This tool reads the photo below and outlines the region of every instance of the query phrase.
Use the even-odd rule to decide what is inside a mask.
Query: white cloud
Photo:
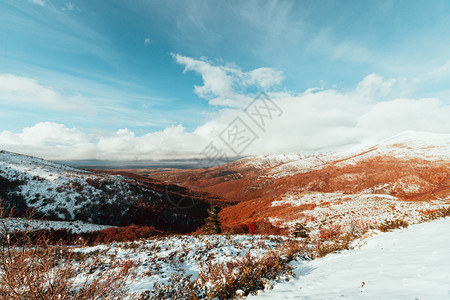
[[[41,6],[45,6],[46,4],[44,0],[29,0],[30,3],[36,4]]]
[[[80,109],[83,103],[83,99],[79,96],[64,96],[59,92],[51,88],[40,85],[36,80],[9,74],[0,74],[0,102],[11,103],[24,103],[56,110],[73,109],[77,110]]]
[[[185,66],[184,72],[190,71],[194,71],[198,73],[202,76],[203,85],[194,87],[195,94],[203,98],[209,100],[209,104],[220,106],[239,107],[245,106],[252,98],[246,95],[245,90],[250,87],[254,87],[265,90],[273,86],[281,84],[283,77],[282,72],[269,68],[259,68],[248,72],[244,72],[236,66],[226,65],[214,65],[206,59],[199,60],[177,54],[172,55],[177,63]]]
[[[391,94],[396,83],[396,80],[391,78],[387,80],[383,79],[382,77],[378,75],[373,73],[363,78],[362,82],[359,82],[356,88],[355,93],[366,97],[370,97],[375,98],[379,100]]]
[[[149,39],[148,37],[144,39],[144,45],[146,45],[146,46],[150,44],[151,42],[150,37]]]
[[[0,144],[2,149],[8,150],[24,154],[32,155],[49,159],[55,159],[76,158],[80,159],[93,157],[94,149],[91,140],[88,135],[74,128],[68,128],[63,125],[50,122],[42,122],[30,127],[26,127],[19,133],[14,133],[7,131],[0,132]]]
[[[193,157],[198,156],[197,146],[208,142],[207,138],[197,134],[187,133],[181,125],[170,127],[162,131],[150,133],[142,136],[137,136],[128,129],[121,129],[114,133],[106,133],[87,134],[75,128],[67,128],[65,125],[51,122],[42,122],[30,127],[26,127],[19,133],[4,131],[0,133],[0,149],[56,160],[98,159],[103,160],[142,160],[167,159],[181,157]]]
[[[227,106],[216,111],[209,120],[191,132],[187,131],[182,125],[172,126],[160,131],[150,133],[140,136],[125,127],[113,133],[94,133],[88,134],[75,128],[68,128],[62,124],[46,122],[37,124],[18,133],[5,131],[0,133],[0,148],[7,150],[53,159],[65,159],[142,160],[203,157],[199,154],[211,141],[230,155],[234,155],[218,137],[232,120],[239,116],[260,137],[242,154],[249,155],[290,152],[301,152],[305,153],[334,150],[350,146],[372,143],[407,130],[438,132],[450,132],[450,106],[437,98],[421,98],[403,97],[403,91],[409,89],[401,79],[386,79],[376,74],[371,74],[362,79],[353,89],[344,91],[332,89],[312,88],[303,93],[279,92],[267,92],[272,100],[283,110],[283,114],[268,121],[264,131],[258,128],[241,109],[255,97],[245,91],[248,86],[267,87],[281,83],[282,73],[265,67],[248,72],[241,71],[238,67],[229,65],[221,66],[214,65],[205,59],[197,60],[185,56],[173,55],[177,62],[185,66],[185,71],[193,70],[202,76],[203,85],[195,87],[195,92],[200,96],[208,99],[210,104]],[[23,88],[12,88],[17,85],[16,78],[12,78],[10,84],[0,83],[0,92],[7,90],[12,98],[16,92],[22,95],[41,94],[52,96],[39,98],[53,99],[46,104],[59,103],[59,98],[55,92],[39,86],[33,81],[19,80],[20,86],[27,84],[31,92],[24,93]]]
[[[67,2],[69,3],[66,3],[64,7],[60,9],[63,11],[71,11],[76,10],[80,11],[79,10],[72,2]]]
[[[419,131],[442,132],[450,132],[450,106],[446,105],[437,98],[424,98],[422,99],[396,99],[375,104],[368,112],[359,118],[357,126],[369,131],[372,136],[381,138],[399,132],[408,130]]]
[[[242,77],[248,77],[248,78],[246,83],[250,85],[257,85],[263,88],[268,88],[272,86],[281,84],[284,78],[281,71],[277,71],[271,68],[259,68],[249,72]]]
[[[195,86],[194,89],[197,95],[203,98],[212,98],[216,96],[222,97],[226,97],[232,95],[232,88],[233,82],[232,77],[228,75],[226,70],[222,67],[214,66],[206,61],[200,60],[196,60],[192,58],[183,56],[177,54],[173,56],[177,63],[185,66],[184,72],[189,71],[195,71],[199,73],[202,77],[203,82],[203,86]]]

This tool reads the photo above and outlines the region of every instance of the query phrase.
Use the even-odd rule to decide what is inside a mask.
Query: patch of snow
[[[205,235],[200,237],[188,236],[176,236],[151,239],[128,243],[113,243],[109,245],[103,245],[73,249],[75,251],[87,254],[92,253],[105,260],[111,259],[115,261],[128,259],[139,263],[136,277],[127,282],[131,292],[142,292],[146,290],[152,290],[154,283],[166,283],[173,273],[182,273],[186,275],[191,275],[194,280],[206,263],[222,263],[234,260],[239,257],[244,257],[248,254],[252,257],[258,257],[277,248],[288,238],[276,236],[240,235],[227,236],[221,235]]]
[[[424,132],[416,132],[408,131],[387,139],[386,139],[375,145],[364,147],[360,150],[347,157],[350,157],[341,163],[344,164],[355,163],[361,160],[379,156],[386,156],[404,159],[419,159],[431,161],[443,161],[450,159],[450,134],[444,134]]]
[[[387,220],[401,219],[411,224],[422,222],[427,220],[426,212],[436,210],[443,208],[450,207],[450,199],[444,199],[425,201],[400,201],[394,196],[386,194],[371,194],[359,193],[355,194],[333,193],[309,192],[298,193],[292,192],[282,197],[281,200],[271,202],[273,206],[279,206],[288,205],[292,206],[291,219],[268,218],[273,225],[291,228],[298,222],[304,223],[311,231],[312,236],[318,235],[321,227],[336,225],[341,226],[345,229],[353,225],[356,221],[370,226],[380,224]],[[310,205],[307,209],[303,210],[296,214],[295,208],[303,205]]]
[[[66,229],[70,230],[74,233],[81,233],[94,231],[101,230],[108,228],[115,227],[113,226],[101,225],[83,222],[81,221],[57,221],[31,220],[20,218],[9,218],[1,219],[0,217],[0,223],[3,223],[8,226],[8,227],[11,232],[16,231],[34,230],[45,229],[51,229],[55,230],[62,229]]]
[[[275,167],[279,165],[300,160],[305,158],[305,155],[300,153],[293,153],[289,154],[265,155],[260,155],[242,159],[245,162],[243,166],[246,167],[250,167],[258,169],[267,169]]]
[[[298,261],[293,263],[297,277],[288,282],[278,283],[273,290],[262,292],[255,296],[249,296],[248,299],[361,299],[450,299],[450,262],[449,258],[450,238],[448,231],[450,227],[450,217],[428,223],[417,224],[406,229],[385,233],[378,234],[367,239],[367,243],[358,249],[346,251],[310,261]]]

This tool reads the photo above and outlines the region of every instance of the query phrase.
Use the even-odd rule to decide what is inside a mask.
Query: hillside
[[[4,151],[0,151],[0,197],[5,208],[13,208],[18,216],[26,214],[27,210],[34,209],[36,217],[56,220],[73,221],[77,220],[110,225],[126,225],[133,224],[154,226],[159,229],[186,232],[194,230],[202,223],[207,214],[209,196],[201,193],[190,193],[187,189],[149,179],[145,182],[118,175],[111,175],[76,169],[40,159]],[[191,203],[195,203],[195,208],[181,209],[171,204],[168,199],[178,203],[185,201]]]
[[[221,216],[224,226],[233,227],[255,222],[268,221],[279,226],[289,226],[296,222],[305,222],[314,229],[327,225],[331,226],[337,219],[339,225],[347,226],[352,222],[362,221],[371,224],[376,224],[387,219],[403,219],[413,223],[450,204],[450,135],[410,132],[407,132],[353,152],[329,153],[310,156],[294,155],[260,156],[244,159],[210,169],[188,170],[178,171],[174,170],[146,171],[150,177],[171,182],[178,182],[223,197],[228,200],[239,204],[222,209]]]
[[[104,229],[83,236],[94,236],[92,246],[78,245],[67,248],[75,256],[72,265],[96,260],[104,267],[95,269],[91,275],[106,278],[102,270],[122,272],[126,266],[130,276],[121,279],[124,288],[139,294],[146,299],[183,299],[191,296],[229,299],[236,295],[248,295],[258,293],[256,297],[279,299],[305,297],[335,298],[344,295],[353,298],[363,295],[373,298],[432,295],[440,298],[447,291],[440,286],[446,265],[439,266],[446,254],[438,249],[446,249],[448,218],[385,234],[379,233],[450,215],[450,171],[449,150],[450,140],[447,135],[434,135],[409,132],[353,152],[327,153],[308,156],[297,154],[250,157],[210,169],[184,170],[165,169],[153,170],[80,170],[32,157],[0,151],[0,193],[3,205],[22,213],[31,208],[35,209],[38,217],[65,221],[25,222],[20,219],[9,219],[12,230],[26,228],[37,229],[74,227],[78,233]],[[211,202],[221,205],[220,219],[223,231],[241,235],[171,235],[166,232],[193,232],[201,225]],[[132,239],[129,228],[111,228],[78,222],[74,220],[121,226],[131,224],[149,225],[166,231],[143,239]],[[77,275],[88,276],[86,269],[80,268]],[[294,271],[299,279],[290,278]],[[111,236],[124,239],[109,240]],[[274,291],[261,292],[273,287]]]
[[[326,153],[308,156],[297,154],[250,157],[209,169],[183,170],[166,169],[144,170],[80,170],[36,158],[0,151],[0,195],[3,199],[3,204],[24,213],[27,208],[34,208],[39,216],[54,220],[81,220],[100,224],[117,225],[137,224],[155,226],[159,229],[182,231],[194,230],[204,221],[210,201],[223,207],[220,215],[224,229],[245,228],[252,224],[269,223],[275,226],[291,228],[294,223],[305,223],[315,235],[322,230],[335,226],[348,227],[357,222],[372,226],[388,220],[401,219],[411,223],[420,222],[436,212],[450,205],[450,135],[407,132],[352,152]]]

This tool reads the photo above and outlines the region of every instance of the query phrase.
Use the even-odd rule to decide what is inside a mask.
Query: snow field
[[[234,260],[239,257],[244,257],[248,253],[253,257],[260,257],[270,251],[275,250],[290,238],[273,236],[274,237],[238,235],[227,236],[223,235],[206,235],[197,237],[191,236],[177,236],[145,240],[128,243],[113,243],[109,245],[103,245],[74,249],[74,251],[86,254],[93,254],[107,261],[113,261],[129,259],[138,263],[134,278],[129,280],[128,285],[130,292],[141,292],[152,289],[154,283],[166,283],[172,274],[179,273],[186,275],[191,275],[194,280],[207,262],[213,263],[223,263]]]
[[[450,228],[450,217],[431,222],[413,225],[406,229],[385,233],[379,233],[373,236],[355,243],[356,249],[333,254],[311,261],[302,261],[292,262],[296,270],[297,277],[288,282],[278,283],[273,290],[262,292],[255,296],[249,296],[249,299],[376,299],[450,299],[450,237],[448,233]]]

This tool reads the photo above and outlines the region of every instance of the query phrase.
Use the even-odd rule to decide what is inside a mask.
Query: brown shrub
[[[370,224],[363,220],[359,219],[352,219],[348,225],[346,229],[347,233],[352,236],[356,238],[361,236],[365,233],[371,228]]]
[[[409,226],[409,223],[406,221],[401,219],[398,219],[394,220],[386,220],[381,224],[379,226],[379,230],[383,232],[386,232],[395,229],[401,228],[405,228]]]
[[[434,210],[426,210],[421,212],[427,217],[427,218],[432,220],[444,217],[450,216],[450,207],[444,207]]]
[[[178,273],[173,273],[166,284],[161,284],[155,283],[153,287],[152,291],[146,291],[140,294],[139,300],[162,299],[188,299],[195,300],[200,299],[196,296],[204,294],[200,286],[190,279],[192,275],[185,275]]]
[[[347,234],[342,236],[333,238],[334,239],[322,240],[317,240],[314,249],[314,256],[315,258],[320,257],[322,257],[330,253],[337,252],[339,252],[343,250],[348,250],[350,247],[351,242],[354,238],[354,237]]]
[[[326,227],[322,227],[319,232],[319,234],[320,238],[325,239],[335,238],[341,235],[343,232],[342,226],[338,224],[333,224]]]
[[[169,279],[167,283],[160,285],[157,282],[153,287],[152,291],[148,291],[141,294],[140,300],[155,299],[232,299],[237,297],[237,291],[242,290],[241,296],[245,296],[251,293],[256,294],[258,290],[261,290],[273,280],[277,280],[284,276],[287,280],[290,276],[295,276],[293,272],[293,268],[289,263],[294,259],[301,257],[305,259],[310,258],[306,254],[308,251],[303,242],[289,240],[276,250],[268,252],[260,257],[253,257],[248,253],[243,257],[237,258],[233,261],[222,263],[217,263],[207,262],[201,266],[201,271],[195,281],[190,279],[191,275],[173,274]]]
[[[224,228],[223,232],[227,232],[233,234],[251,234],[274,235],[287,235],[288,231],[284,228],[279,227],[275,226],[269,222],[263,221],[258,221],[256,222],[252,222],[245,224],[241,224],[233,226],[230,228]]]
[[[92,244],[107,243],[115,241],[120,242],[128,241],[132,241],[143,238],[148,238],[156,235],[162,233],[158,231],[153,227],[134,225],[129,225],[131,226],[110,228],[92,232],[86,233],[85,232],[82,236],[86,239],[87,243]]]
[[[40,230],[28,231],[15,231],[10,234],[10,240],[11,244],[20,246],[27,245],[39,245],[44,243],[46,244],[53,245],[57,244],[62,245],[72,245],[81,240],[81,235],[74,233],[67,229],[38,229]]]
[[[27,299],[32,300],[45,299],[122,299],[127,293],[125,283],[134,266],[131,261],[111,263],[107,268],[102,268],[103,264],[96,258],[76,262],[71,251],[66,247],[60,245],[52,246],[45,243],[47,237],[29,237],[24,233],[20,236],[16,236],[16,240],[12,241],[8,221],[2,218],[0,231],[1,235],[0,244],[0,299],[11,299],[16,300]],[[34,240],[43,242],[39,244],[30,242]],[[1,218],[6,216],[0,211]]]
[[[301,223],[296,223],[293,230],[293,233],[292,233],[294,237],[307,238],[309,237],[309,230],[306,226],[305,224]]]
[[[296,276],[293,272],[293,267],[289,264],[290,260],[284,257],[279,252],[269,252],[259,258],[254,258],[248,255],[237,260],[223,264],[207,264],[205,269],[200,272],[198,278],[198,282],[208,287],[207,283],[211,284],[207,289],[206,293],[209,298],[228,299],[235,298],[237,290],[243,290],[243,295],[256,294],[258,290],[264,289],[265,285],[271,280],[275,280],[283,276]]]

